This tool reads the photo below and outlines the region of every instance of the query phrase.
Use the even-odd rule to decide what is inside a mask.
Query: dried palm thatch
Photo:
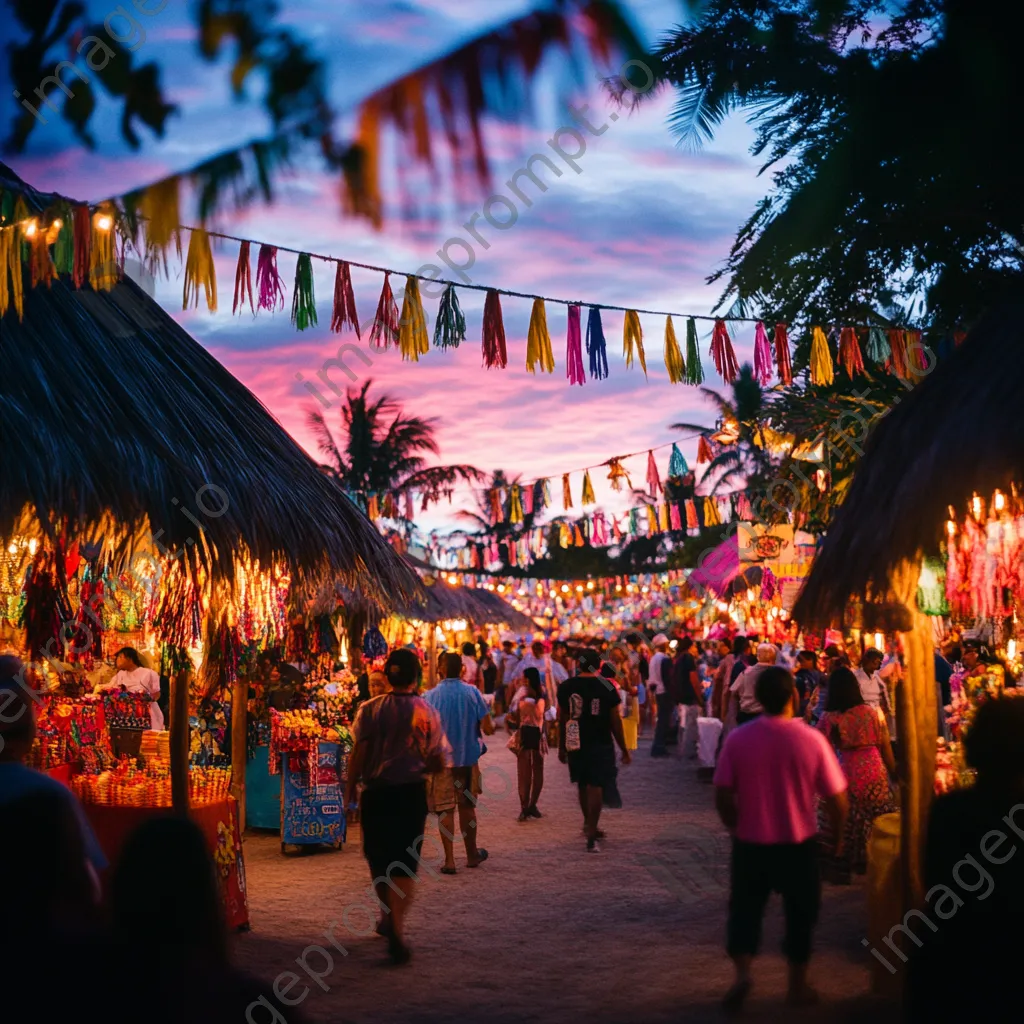
[[[507,625],[512,631],[519,633],[532,632],[536,629],[536,625],[530,617],[514,608],[510,603],[499,595],[491,591],[477,588],[471,591],[472,598],[482,607],[481,615],[473,617],[473,621],[479,624]]]
[[[274,419],[261,402],[137,286],[126,279],[107,292],[73,288],[62,279],[27,291],[23,321],[10,310],[3,320],[4,372],[0,381],[2,444],[0,484],[0,536],[32,530],[52,537],[58,530],[71,540],[104,541],[109,550],[125,559],[143,545],[185,554],[185,565],[205,569],[212,581],[233,584],[237,561],[286,566],[295,584],[311,587],[324,578],[339,579],[380,601],[404,600],[417,592],[416,575],[396,555],[361,512]],[[28,190],[29,199],[46,200]]]
[[[901,562],[938,549],[950,507],[962,511],[975,493],[986,496],[1024,481],[1024,420],[1018,411],[1024,388],[1024,304],[1016,303],[992,312],[980,321],[950,357],[941,363],[879,423],[868,443],[848,493],[825,538],[793,611],[794,618],[807,626],[821,626],[840,619],[851,600],[892,601],[891,582],[893,569]]]

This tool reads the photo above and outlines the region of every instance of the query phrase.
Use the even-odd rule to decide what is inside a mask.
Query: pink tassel
[[[244,307],[244,303],[247,297],[251,311],[255,316],[254,300],[250,264],[250,242],[246,240],[241,242],[236,270],[232,310],[232,315]]]
[[[653,450],[649,450],[646,478],[649,491],[652,497],[656,498],[661,488],[661,483],[658,470],[655,459],[653,454]]]
[[[567,356],[567,376],[571,385],[576,384],[583,385],[585,381],[582,353],[581,318],[581,307],[577,305],[570,305],[568,309]]]
[[[361,340],[361,337],[349,265],[347,262],[342,261],[337,266],[334,290],[334,296],[331,326],[331,332],[340,333],[346,325],[351,327]]]
[[[498,368],[505,369],[507,365],[507,356],[506,341],[499,294],[495,289],[488,289],[485,300],[482,340],[483,363],[486,368]]]
[[[399,312],[390,283],[390,272],[386,272],[375,318],[371,328],[369,338],[371,346],[379,350],[385,350],[397,343],[399,332]]]
[[[681,531],[683,528],[679,505],[673,502],[670,506],[670,529],[673,531]]]
[[[754,377],[762,387],[767,386],[770,382],[772,374],[772,351],[764,324],[760,321],[756,324],[755,331],[754,354]]]
[[[793,379],[791,358],[787,332],[787,325],[783,323],[776,323],[774,333],[775,360],[777,368],[779,381],[785,385],[791,385]]]
[[[257,287],[258,293],[257,308],[273,312],[278,307],[283,308],[285,304],[285,289],[277,265],[277,247],[264,244],[260,248],[257,265]]]
[[[726,324],[723,320],[719,319],[715,321],[711,345],[711,352],[717,371],[726,383],[731,383],[735,381],[738,375],[739,369],[735,354]]]

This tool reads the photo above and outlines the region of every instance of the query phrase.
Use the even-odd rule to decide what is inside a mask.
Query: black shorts
[[[363,835],[364,854],[374,877],[386,875],[390,866],[401,864],[414,874],[419,866],[418,856],[421,841],[425,833],[427,813],[427,798],[425,781],[410,784],[366,789],[362,794],[360,819]]]
[[[524,751],[540,751],[541,732],[539,727],[535,726],[522,726],[520,729],[521,745],[520,749]]]
[[[581,787],[590,786],[599,787],[603,789],[614,788],[617,772],[614,745],[602,745],[569,752],[567,758],[571,782]]]

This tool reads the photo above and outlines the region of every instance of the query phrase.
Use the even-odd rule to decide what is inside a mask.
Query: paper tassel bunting
[[[244,240],[240,245],[234,283],[232,314],[238,313],[242,308],[247,298],[252,312],[255,316],[255,308],[250,261],[250,241]]]
[[[308,327],[317,325],[317,316],[315,302],[314,279],[310,255],[303,253],[297,257],[291,316],[291,323],[300,331],[304,330]]]
[[[673,443],[670,455],[668,470],[668,477],[674,479],[680,478],[688,472],[688,466],[684,457],[678,447],[676,443]]]
[[[596,500],[590,476],[589,471],[585,471],[583,480],[581,501],[582,505],[595,504]]]
[[[908,379],[908,364],[905,332],[901,329],[894,328],[889,330],[888,336],[890,351],[890,357],[887,363],[887,368],[898,378],[904,380]]]
[[[167,267],[167,251],[173,241],[177,257],[181,257],[180,212],[180,179],[175,175],[145,189],[139,204],[138,211],[145,224],[145,262],[153,273],[161,263],[166,273]]]
[[[646,478],[648,486],[648,490],[652,497],[656,498],[661,488],[661,482],[655,458],[653,454],[653,450],[649,450],[648,455]]]
[[[679,506],[677,503],[672,503],[669,509],[670,521],[669,528],[673,531],[683,531],[683,524]]]
[[[586,338],[586,347],[589,358],[589,370],[591,379],[601,380],[608,377],[608,368],[606,342],[603,330],[600,307],[591,306],[589,311]]]
[[[403,360],[417,362],[420,356],[429,352],[429,341],[427,331],[426,319],[418,284],[418,279],[412,275],[407,275],[399,328],[399,348]]]
[[[576,384],[583,385],[585,381],[582,353],[581,326],[581,306],[571,304],[568,308],[567,344],[566,364],[567,368],[567,377],[571,385]]]
[[[18,237],[18,227],[11,227],[0,229],[0,316],[4,315],[12,303],[20,321],[23,317],[23,280],[20,253],[20,241]]]
[[[658,509],[659,523],[660,532],[665,532],[669,530],[670,524],[669,507],[667,503],[661,503]]]
[[[505,369],[507,365],[507,356],[506,341],[499,294],[495,289],[488,289],[485,300],[482,339],[483,364],[487,369],[496,368]]]
[[[535,298],[533,305],[528,330],[526,360],[526,367],[529,372],[535,373],[538,362],[543,373],[553,373],[555,366],[551,340],[546,320],[546,312],[543,298]]]
[[[623,352],[627,369],[632,367],[635,354],[646,377],[647,371],[642,336],[642,328],[637,311],[629,310],[625,313],[623,333]]]
[[[852,380],[854,376],[864,373],[864,363],[855,327],[843,327],[840,333],[839,360],[847,373],[848,377]]]
[[[198,307],[200,288],[204,289],[207,307],[211,312],[217,310],[217,292],[215,271],[209,238],[205,230],[197,228],[191,230],[185,267],[183,291],[183,309]]]
[[[770,383],[772,374],[772,351],[764,324],[758,321],[755,328],[754,355],[754,377],[763,388]]]
[[[57,276],[55,267],[51,258],[47,238],[47,232],[39,227],[29,240],[29,262],[31,287],[35,288],[39,285],[44,284],[49,288],[53,279]]]
[[[570,482],[570,478],[568,474],[562,476],[563,500],[563,510],[570,510],[573,506]]]
[[[503,521],[503,515],[501,497],[499,488],[494,488],[489,491],[490,508],[492,524],[495,525]]]
[[[257,259],[257,309],[273,312],[278,308],[283,308],[285,304],[285,290],[277,265],[277,247],[264,244],[260,248]]]
[[[621,458],[611,458],[606,464],[609,468],[608,478],[613,489],[618,492],[622,490],[623,482],[631,491],[632,485],[628,473],[622,465]]]
[[[712,526],[721,525],[721,520],[717,504],[713,498],[709,497],[705,497],[703,501],[704,521],[705,528]]]
[[[685,379],[686,368],[676,335],[671,315],[666,317],[664,354],[665,364],[671,384],[681,383]]]
[[[821,326],[814,326],[812,332],[809,370],[811,383],[817,385],[831,385],[834,381],[833,362],[827,338]]]
[[[697,386],[703,383],[704,375],[699,350],[697,329],[695,319],[691,317],[687,320],[686,339],[685,382],[690,385]]]
[[[710,351],[718,373],[726,383],[732,383],[736,380],[739,370],[731,338],[724,320],[717,319],[714,326]]]
[[[698,442],[697,459],[698,465],[713,462],[714,454],[706,437],[701,435]]]
[[[584,540],[578,523],[574,525],[573,536],[573,546],[580,547],[584,546]]]
[[[89,281],[94,290],[110,291],[117,282],[120,275],[115,253],[115,231],[113,223],[113,216],[108,210],[98,210],[92,219],[92,238],[89,255]],[[216,293],[214,280],[214,304],[212,309],[216,309]],[[209,242],[207,237],[205,250],[209,251]],[[212,271],[212,256],[208,262]],[[186,265],[186,279],[189,272]]]
[[[458,348],[461,343],[466,340],[466,320],[459,303],[457,295],[453,284],[448,284],[441,298],[435,323],[433,339],[434,347],[443,349]]]
[[[74,267],[74,241],[73,220],[72,211],[68,208],[61,213],[61,225],[54,245],[53,258],[57,274],[64,277],[71,277]]]
[[[510,499],[510,507],[509,522],[513,524],[521,524],[524,518],[521,497],[521,490],[519,485],[516,484],[511,486]]]
[[[330,328],[333,333],[341,333],[346,326],[351,327],[361,341],[361,336],[349,264],[343,261],[338,263],[336,270],[333,299],[332,317]]]
[[[907,365],[911,375],[920,376],[928,371],[925,349],[922,339],[922,331],[915,329],[908,329],[906,333],[907,353]]]
[[[88,270],[91,260],[92,229],[91,224],[91,215],[88,207],[84,205],[79,205],[74,208],[73,218],[74,248],[74,257],[72,277],[75,288],[82,288],[88,276]]]
[[[885,332],[881,327],[871,327],[868,332],[867,349],[867,358],[876,365],[884,366],[890,357],[891,351]]]
[[[787,386],[792,384],[793,377],[787,325],[783,323],[776,323],[774,331],[774,341],[775,359],[779,381]]]
[[[686,530],[690,531],[697,530],[699,526],[695,502],[691,499],[685,499]]]
[[[390,272],[385,272],[383,285],[375,317],[369,335],[370,346],[379,350],[385,350],[398,343],[399,331],[399,312],[390,283]]]

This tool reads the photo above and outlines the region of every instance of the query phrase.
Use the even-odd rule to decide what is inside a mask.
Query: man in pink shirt
[[[817,801],[822,798],[833,825],[833,834],[842,838],[847,809],[846,778],[825,736],[793,717],[794,678],[786,669],[770,665],[756,680],[756,697],[765,714],[733,731],[724,743],[715,772],[716,804],[720,817],[733,836],[727,950],[736,967],[736,981],[724,999],[725,1010],[739,1012],[751,988],[750,967],[759,947],[764,909],[773,890],[782,896],[786,926],[784,950],[790,965],[788,1003],[802,1006],[817,1001],[817,994],[806,984],[812,934],[820,904],[817,831]]]

